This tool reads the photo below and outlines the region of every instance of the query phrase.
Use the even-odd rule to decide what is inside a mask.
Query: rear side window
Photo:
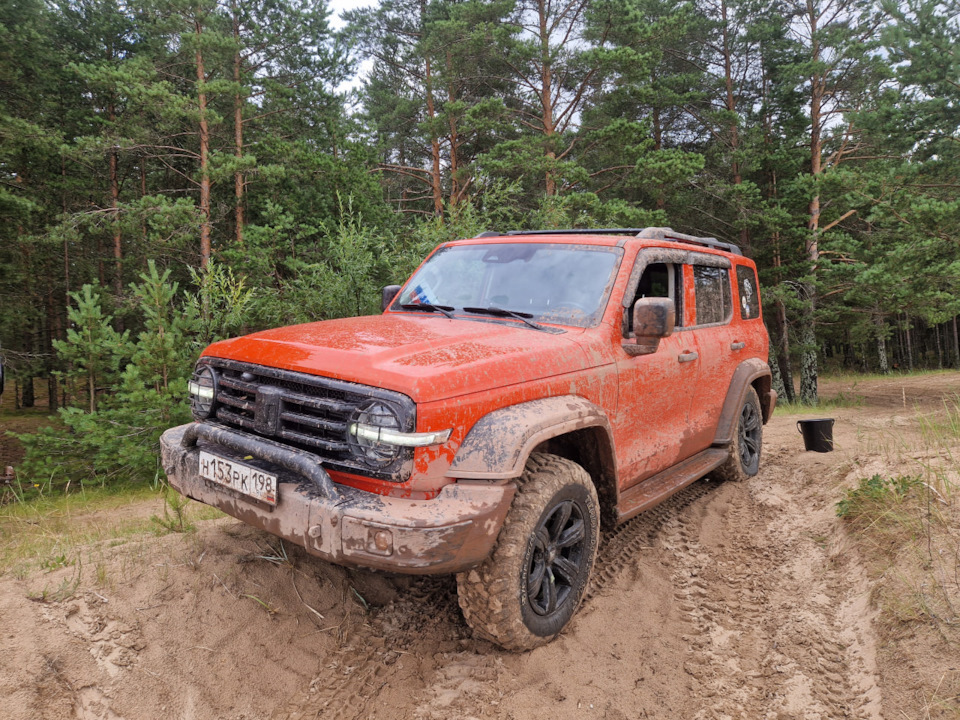
[[[760,314],[759,294],[755,271],[750,267],[741,265],[736,268],[740,305],[740,315],[742,319],[746,320],[758,318]]]
[[[732,295],[728,269],[694,264],[694,275],[696,306],[696,325],[702,325],[726,322],[732,314]]]

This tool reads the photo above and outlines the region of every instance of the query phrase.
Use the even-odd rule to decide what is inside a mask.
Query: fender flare
[[[447,475],[458,479],[499,480],[519,477],[523,472],[527,458],[537,445],[549,439],[577,430],[593,427],[601,429],[612,447],[612,431],[606,413],[600,408],[582,397],[566,395],[524,402],[496,410],[480,418],[470,430],[458,450]]]
[[[756,383],[761,406],[763,424],[767,423],[771,416],[776,405],[777,393],[771,389],[772,375],[768,364],[759,358],[750,358],[742,362],[735,371],[726,395],[713,443],[714,446],[728,446],[733,440],[733,433],[737,418],[744,402],[748,388]]]

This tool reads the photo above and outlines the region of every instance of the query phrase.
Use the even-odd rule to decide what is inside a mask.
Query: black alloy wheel
[[[748,402],[743,405],[738,429],[739,431],[738,446],[741,464],[746,471],[755,474],[759,465],[762,431],[762,421],[756,406],[752,403]]]
[[[532,539],[534,545],[526,575],[526,589],[529,606],[538,616],[550,616],[565,604],[582,582],[582,575],[587,570],[585,560],[586,533],[583,511],[574,500],[565,500],[557,505],[541,520]]]
[[[762,448],[763,419],[758,395],[753,387],[747,387],[740,412],[736,418],[736,425],[732,433],[729,458],[713,472],[713,476],[719,480],[740,482],[758,474],[759,470]]]

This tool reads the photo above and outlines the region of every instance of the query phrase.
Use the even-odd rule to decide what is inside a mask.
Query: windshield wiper
[[[431,312],[439,312],[449,318],[453,318],[455,317],[453,313],[454,307],[441,305],[436,305],[429,303],[405,303],[400,305],[400,307],[406,310],[419,310]]]
[[[495,307],[488,307],[484,308],[476,307],[464,307],[463,311],[476,314],[484,314],[501,317],[509,317],[518,319],[535,329],[546,332],[554,332],[554,329],[548,328],[538,324],[529,319],[533,317],[533,314]]]

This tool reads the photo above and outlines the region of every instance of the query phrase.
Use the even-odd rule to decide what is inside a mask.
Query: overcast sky
[[[330,23],[334,29],[340,29],[343,25],[339,16],[343,11],[360,7],[371,6],[376,4],[376,0],[329,0],[328,6],[331,12]]]

